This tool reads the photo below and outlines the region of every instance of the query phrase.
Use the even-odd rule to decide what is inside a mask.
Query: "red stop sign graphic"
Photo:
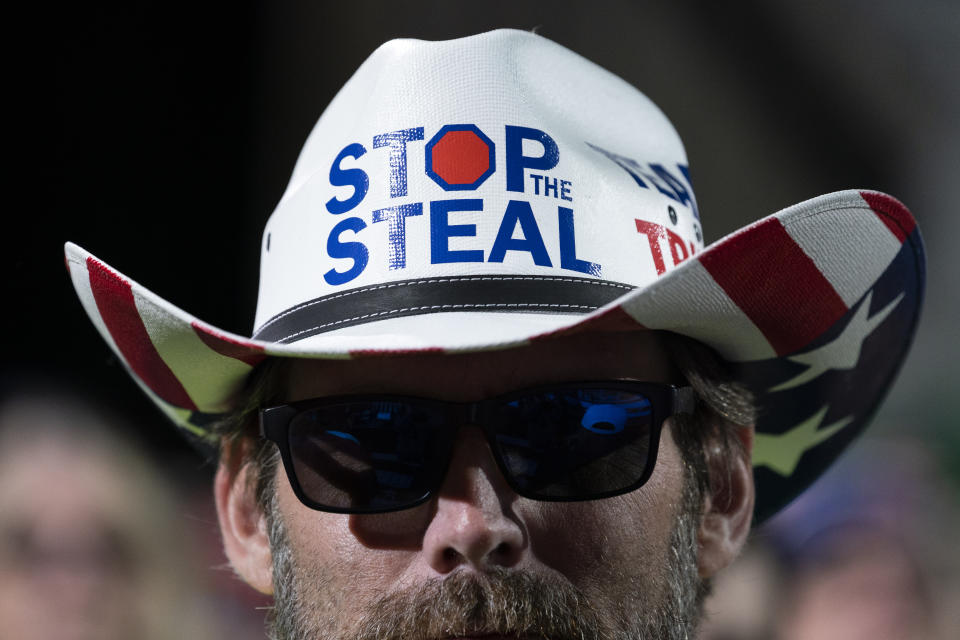
[[[495,144],[475,126],[476,125],[446,125],[426,145],[426,174],[446,190],[473,190],[480,186],[495,170]]]

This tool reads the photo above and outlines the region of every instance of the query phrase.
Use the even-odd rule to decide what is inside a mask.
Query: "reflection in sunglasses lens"
[[[444,403],[406,399],[373,401],[355,400],[316,407],[297,414],[289,424],[288,437],[294,472],[303,493],[314,502],[325,507],[363,512],[399,508],[421,502],[439,483],[449,461],[457,429],[449,423]],[[486,416],[494,433],[493,446],[512,487],[524,496],[546,498],[587,498],[628,489],[642,479],[650,461],[651,438],[653,431],[651,401],[645,396],[621,389],[582,388],[532,393],[493,404]]]
[[[374,510],[414,503],[425,497],[436,471],[434,462],[443,444],[435,435],[444,421],[441,413],[409,403],[385,402],[349,402],[317,408],[297,415],[291,423],[289,431],[290,444],[296,475],[304,492],[314,501],[329,507]]]
[[[518,490],[529,495],[562,498],[594,495],[621,490],[633,485],[642,477],[650,458],[651,402],[644,396],[615,389],[584,389],[559,393],[542,393],[513,400],[500,407],[496,442],[509,475]]]

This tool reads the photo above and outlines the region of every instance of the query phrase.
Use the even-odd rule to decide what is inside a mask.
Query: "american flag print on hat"
[[[914,334],[925,285],[923,246],[913,217],[899,201],[879,192],[852,190],[823,195],[780,211],[705,247],[685,153],[669,121],[643,94],[610,73],[539,35],[507,30],[447,42],[393,41],[377,50],[334,99],[307,140],[287,190],[267,224],[262,241],[260,291],[253,337],[230,334],[191,316],[71,243],[65,247],[70,277],[91,320],[143,390],[177,424],[199,438],[209,437],[206,425],[232,408],[251,370],[268,357],[355,358],[428,351],[458,353],[515,347],[575,331],[662,329],[703,341],[728,361],[760,402],[754,452],[758,521],[767,518],[812,482],[865,427],[893,380]]]

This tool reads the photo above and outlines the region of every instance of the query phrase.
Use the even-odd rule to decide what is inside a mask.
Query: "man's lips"
[[[459,636],[452,636],[443,638],[442,640],[527,640],[529,636],[518,634],[512,634],[504,635],[500,634],[478,633]]]
[[[442,640],[523,640],[527,636],[515,635],[483,634],[472,635],[460,636],[445,638]]]

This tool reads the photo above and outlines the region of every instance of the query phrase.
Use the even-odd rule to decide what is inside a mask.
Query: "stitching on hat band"
[[[271,342],[290,343],[321,333],[339,328],[388,318],[439,312],[468,311],[588,313],[623,295],[635,287],[622,283],[582,278],[539,276],[502,275],[428,278],[395,282],[350,290],[314,299],[281,312],[265,323],[254,335],[254,339]]]

